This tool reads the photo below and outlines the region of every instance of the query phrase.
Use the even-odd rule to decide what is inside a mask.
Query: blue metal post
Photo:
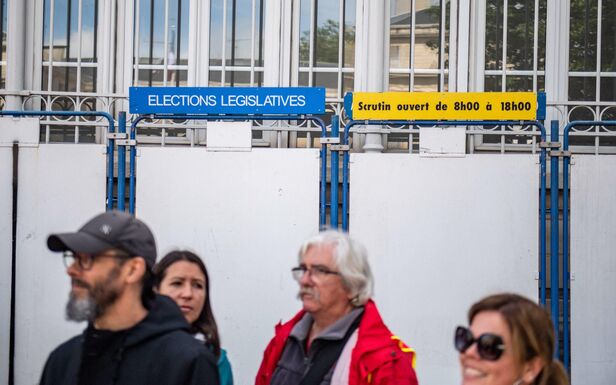
[[[547,234],[546,215],[546,168],[546,149],[542,147],[540,157],[540,171],[541,175],[540,180],[540,236],[539,234],[540,242],[540,268],[539,275],[540,297],[540,302],[543,307],[546,307],[546,289],[547,283],[546,279],[547,261],[546,232]],[[544,137],[541,141],[545,141]]]
[[[342,230],[348,232],[349,230],[348,216],[349,208],[349,163],[350,151],[345,151],[343,155],[342,178]],[[345,131],[344,129],[342,144],[348,146],[349,142],[350,129],[354,124],[353,120],[345,125]]]
[[[123,211],[125,210],[125,185],[126,163],[126,146],[118,146],[118,178],[117,199],[118,205],[117,203],[118,210]],[[126,112],[120,111],[118,117],[118,132],[122,134],[122,133],[126,133]]]
[[[558,357],[559,316],[559,261],[558,250],[559,244],[558,240],[559,234],[558,228],[559,224],[558,219],[558,187],[559,180],[558,176],[559,168],[559,160],[557,156],[552,156],[550,160],[551,164],[551,230],[550,274],[551,280],[551,314],[556,337],[555,357]],[[558,142],[558,121],[551,121],[551,142]]]
[[[563,364],[568,372],[570,365],[569,354],[570,343],[569,328],[569,286],[570,282],[569,265],[569,170],[570,158],[564,155],[563,160],[563,218],[562,261],[563,303]],[[565,149],[564,140],[563,141],[563,151],[568,151],[568,144]]]
[[[136,145],[130,147],[129,168],[129,213],[135,215],[135,169],[136,149]],[[136,126],[139,121],[139,118],[131,124],[130,137],[131,140],[135,140],[136,136]]]
[[[330,224],[332,228],[336,229],[339,227],[338,218],[338,197],[339,185],[338,187],[339,179],[339,151],[331,151],[331,184],[330,193],[331,197],[330,202]],[[339,116],[335,115],[332,119],[331,138],[339,138]]]

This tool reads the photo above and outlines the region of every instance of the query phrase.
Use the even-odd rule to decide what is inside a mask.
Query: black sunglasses
[[[505,349],[502,337],[494,334],[488,333],[483,334],[476,338],[474,338],[471,331],[467,327],[458,326],[455,332],[454,343],[456,350],[463,354],[473,343],[477,343],[477,351],[482,360],[495,361],[499,359]]]

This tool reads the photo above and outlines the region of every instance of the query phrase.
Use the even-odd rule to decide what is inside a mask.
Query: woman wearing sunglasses
[[[459,326],[455,332],[454,346],[460,353],[460,360],[464,385],[565,385],[569,383],[566,373],[559,361],[553,359],[554,349],[554,330],[547,312],[535,303],[516,294],[500,294],[486,297],[472,306],[468,314],[469,328]]]

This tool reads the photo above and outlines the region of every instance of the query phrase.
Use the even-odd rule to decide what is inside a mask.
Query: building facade
[[[616,16],[616,2],[603,0],[266,0],[4,0],[0,1],[2,40],[0,67],[0,90],[4,110],[36,109],[51,110],[101,110],[115,113],[128,109],[127,95],[129,86],[323,86],[327,91],[328,125],[333,114],[343,115],[342,100],[347,91],[545,91],[548,99],[548,120],[557,119],[562,126],[570,120],[616,120],[616,25],[611,22]],[[82,118],[60,119],[48,118],[42,128],[42,142],[93,142],[102,140],[102,123]],[[254,145],[298,148],[315,145],[309,126],[285,122],[285,126],[295,127],[280,134],[255,130]],[[199,122],[154,122],[139,132],[142,142],[188,143],[190,127],[199,127]],[[412,150],[412,143],[404,137],[366,134],[353,144],[355,150],[381,151]],[[585,136],[576,142],[581,145],[609,145],[610,138]],[[525,145],[523,136],[519,141],[507,139],[507,145]],[[502,141],[497,136],[479,144],[489,149],[490,140]]]

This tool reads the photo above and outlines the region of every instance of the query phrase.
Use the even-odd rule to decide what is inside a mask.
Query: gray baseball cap
[[[154,236],[146,224],[133,216],[124,212],[114,210],[97,215],[80,228],[77,232],[70,233],[52,234],[48,237],[47,243],[49,250],[58,252],[69,250],[75,252],[80,252],[90,254],[98,254],[113,248],[124,250],[132,256],[142,256],[149,267],[153,267],[156,261],[156,246]]]

